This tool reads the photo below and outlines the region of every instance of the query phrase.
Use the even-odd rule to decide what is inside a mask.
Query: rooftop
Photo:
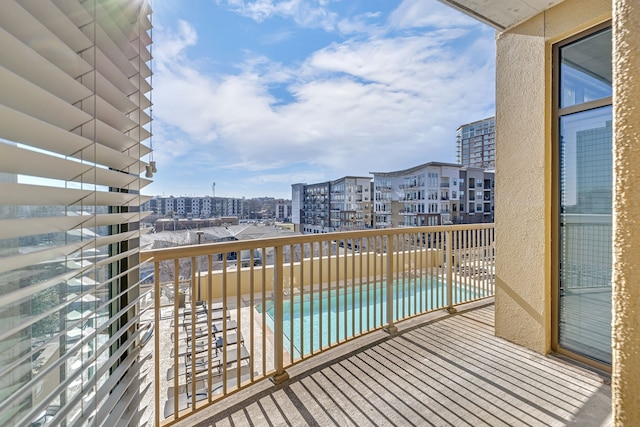
[[[428,167],[446,167],[461,168],[463,165],[456,163],[434,162],[428,162],[423,164],[415,166],[405,169],[396,171],[384,172],[369,172],[373,175],[377,175],[381,177],[393,177],[406,175],[412,173],[419,171]]]

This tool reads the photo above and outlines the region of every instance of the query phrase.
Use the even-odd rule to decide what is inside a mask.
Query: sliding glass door
[[[612,193],[612,118],[611,95],[611,29],[606,28],[562,45],[556,50],[559,70],[558,102],[559,158],[559,178],[558,239],[558,291],[557,347],[605,364],[611,363]]]

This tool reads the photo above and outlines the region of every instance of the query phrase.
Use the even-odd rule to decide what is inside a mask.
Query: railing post
[[[283,275],[283,246],[275,246],[274,275],[274,287],[273,291],[274,299],[274,357],[276,372],[272,379],[276,385],[289,380],[289,375],[284,369],[284,330],[283,289],[284,284]]]
[[[387,333],[392,334],[397,332],[397,328],[394,324],[393,313],[394,302],[393,295],[393,255],[395,251],[394,244],[394,234],[388,234],[387,237],[386,270],[386,309],[388,326],[384,329]]]
[[[453,291],[452,276],[453,254],[453,245],[452,232],[449,228],[449,230],[445,231],[445,258],[446,262],[445,266],[446,272],[446,281],[447,303],[447,311],[451,314],[458,312],[453,306]]]

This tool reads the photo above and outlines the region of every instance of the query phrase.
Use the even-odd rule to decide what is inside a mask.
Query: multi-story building
[[[214,213],[213,206],[214,206],[212,198],[208,197],[205,197],[200,199],[200,217],[205,218],[209,218],[213,216],[213,211]]]
[[[493,218],[493,172],[477,168],[468,168],[455,164],[431,162],[403,170],[390,172],[372,172],[374,179],[374,211],[376,228],[401,227],[463,223],[491,222]],[[464,183],[469,181],[473,183],[473,190],[467,188]]]
[[[323,233],[337,231],[371,228],[373,224],[373,209],[371,193],[371,178],[365,177],[346,176],[337,180],[313,184],[292,184],[292,206],[296,207],[293,212],[292,219],[295,228],[304,233]]]
[[[401,174],[385,173],[373,173],[373,198],[374,226],[377,228],[384,228],[397,227],[401,222],[401,213],[403,207],[400,201],[400,187],[402,186],[403,178]]]
[[[161,204],[160,202],[161,209],[160,214],[163,215],[167,215],[172,216],[176,215],[176,201],[174,197],[170,197],[166,198],[161,198]]]
[[[322,233],[332,231],[330,227],[330,192],[331,182],[322,182],[324,183],[306,184],[302,184],[302,202],[300,212],[300,226],[298,231],[305,233]],[[294,222],[294,227],[297,225]]]
[[[220,212],[220,216],[235,216],[239,218],[243,217],[244,212],[244,208],[245,198],[213,198],[214,207],[219,199],[221,208],[216,210],[216,212]]]
[[[465,166],[460,169],[458,198],[459,196],[459,205],[457,214],[453,222],[468,224],[494,222],[494,216],[495,196],[494,171]]]
[[[330,193],[330,228],[335,231],[369,228],[371,223],[371,199],[370,195],[371,177],[359,177],[347,176],[331,182]]]
[[[141,205],[140,207],[141,211],[147,211],[152,213],[150,214],[156,215],[162,210],[160,205],[160,201],[155,198],[151,198],[153,199],[148,200]]]
[[[461,126],[457,129],[456,144],[456,161],[464,166],[488,169],[495,169],[495,117],[491,117]]]
[[[304,197],[305,191],[304,191],[306,184],[301,183],[292,184],[292,210],[291,221],[294,226],[294,231],[301,232],[302,219],[304,214],[303,207],[304,209]]]
[[[139,261],[140,220],[145,216],[138,207],[147,200],[139,191],[151,182],[139,174],[153,175],[156,166],[141,159],[152,151],[148,147],[150,94],[150,8],[147,0],[3,1],[0,16],[0,159],[0,295],[0,426],[63,425],[139,425],[140,358]]]
[[[170,196],[168,197],[155,197],[155,205],[158,209],[157,214],[162,215],[174,215],[186,218],[205,218],[227,216],[231,216],[242,217],[244,203],[244,199],[206,196],[202,197],[178,197]]]
[[[192,198],[188,197],[177,197],[176,200],[176,209],[175,213],[179,216],[185,217],[188,216],[193,216],[192,203]]]
[[[292,213],[292,203],[290,200],[278,199],[275,206],[275,219],[278,221],[291,221]]]

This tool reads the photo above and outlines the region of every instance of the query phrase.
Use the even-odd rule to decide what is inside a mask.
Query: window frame
[[[560,119],[565,116],[611,105],[613,100],[611,96],[571,106],[560,108],[560,52],[561,48],[581,39],[585,38],[612,27],[612,21],[608,20],[552,44],[551,48],[552,54],[550,63],[552,80],[551,108],[552,112],[551,129],[551,141],[552,145],[551,166],[552,177],[551,182],[551,270],[551,350],[560,355],[565,356],[611,375],[612,366],[572,351],[559,345],[560,289],[560,259],[561,253],[560,230],[560,209],[561,203],[560,180],[560,154],[561,150],[560,139]]]

